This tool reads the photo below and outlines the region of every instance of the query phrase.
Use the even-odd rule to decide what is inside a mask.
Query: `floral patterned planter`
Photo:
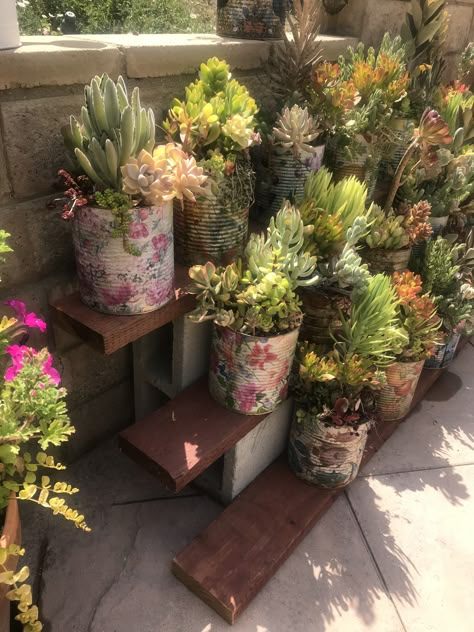
[[[290,467],[297,477],[320,487],[331,489],[345,487],[355,478],[358,472],[362,458],[370,425],[369,421],[360,425],[357,430],[344,426],[338,427],[331,425],[327,425],[313,418],[310,412],[306,411],[302,416],[294,416],[290,434],[288,458]],[[299,408],[300,412],[305,409]]]
[[[0,539],[0,548],[6,548],[12,544],[21,545],[21,527],[17,499],[13,496],[10,500],[7,507],[5,515],[5,521]],[[3,632],[10,629],[10,602],[5,596],[9,589],[9,586],[0,584],[0,630]],[[15,572],[18,564],[18,556],[9,556],[4,564],[7,570]]]
[[[387,383],[384,386],[379,394],[378,401],[378,410],[383,420],[388,421],[393,421],[401,419],[408,414],[423,367],[424,361],[417,362],[399,362],[387,367],[386,372]]]
[[[299,332],[298,329],[276,336],[258,337],[240,333],[229,328],[215,325],[212,342],[209,378],[209,388],[212,398],[228,408],[246,414],[264,414],[275,410],[281,402],[287,398],[289,377]]]
[[[301,338],[308,341],[319,345],[330,346],[334,344],[331,333],[336,335],[342,326],[340,315],[341,312],[347,316],[350,310],[351,304],[350,292],[333,288],[322,289],[318,288],[304,288],[300,293],[303,305],[304,318],[301,330]]]
[[[444,345],[440,346],[434,355],[425,361],[424,367],[430,369],[440,369],[449,366],[453,360],[455,356],[458,344],[460,340],[460,334],[452,334],[448,341]]]
[[[218,35],[225,37],[232,37],[254,39],[279,39],[283,37],[286,15],[287,0],[217,0],[217,20],[216,31]]]
[[[266,225],[272,216],[276,214],[285,200],[294,201],[303,197],[306,178],[312,173],[320,169],[323,161],[325,146],[321,145],[314,154],[303,154],[299,160],[291,153],[279,154],[273,151],[268,156],[266,165],[261,161],[256,167],[257,176],[255,192],[255,218]]]
[[[159,207],[139,207],[132,209],[127,239],[113,237],[114,217],[111,210],[94,207],[82,207],[76,212],[73,222],[73,237],[81,300],[90,307],[103,313],[124,315],[146,313],[157,309],[171,300],[174,295],[174,268],[172,202],[168,202]],[[131,248],[141,255],[136,256],[127,251]]]
[[[371,249],[367,248],[361,252],[361,257],[368,265],[369,269],[372,274],[384,273],[390,275],[396,272],[402,272],[407,270],[411,254],[411,248],[405,248],[397,250],[391,250],[380,248]]]

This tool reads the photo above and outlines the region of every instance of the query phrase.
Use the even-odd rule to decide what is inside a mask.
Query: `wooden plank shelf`
[[[172,400],[144,419],[131,426],[119,435],[119,447],[132,459],[156,475],[168,489],[174,492],[180,491],[233,446],[264,419],[268,415],[246,415],[234,412],[223,407],[212,399],[208,391],[207,378],[203,378],[185,390]]]
[[[146,314],[134,315],[114,315],[104,314],[91,309],[82,303],[78,291],[51,304],[51,311],[54,321],[63,328],[76,334],[83,340],[105,354],[110,354],[145,335],[191,311],[195,305],[195,296],[186,293],[184,289],[189,282],[188,268],[177,264],[175,268],[175,298],[158,310]]]
[[[329,508],[342,490],[325,490],[312,486],[297,478],[290,470],[284,455],[269,467],[247,487],[237,499],[229,506],[173,560],[172,570],[176,577],[229,623],[233,624],[238,617]],[[373,455],[393,433],[403,420],[396,422],[380,422],[371,434],[364,453],[363,464],[367,463]],[[417,406],[430,388],[443,372],[442,370],[424,370],[417,388],[411,410]]]

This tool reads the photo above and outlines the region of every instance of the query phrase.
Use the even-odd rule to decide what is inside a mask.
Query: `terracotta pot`
[[[1,9],[0,30],[0,50],[17,48],[21,45],[20,40],[19,24],[18,24],[16,0],[3,0]]]
[[[390,275],[395,271],[402,272],[407,270],[412,248],[405,248],[398,250],[390,250],[379,248],[370,249],[366,247],[361,253],[361,257],[368,265],[369,269],[372,274],[383,273]]]
[[[127,238],[113,236],[115,219],[111,210],[94,207],[81,207],[75,214],[73,222],[73,237],[81,300],[90,307],[104,313],[121,315],[138,314],[154,311],[170,301],[174,296],[174,268],[172,202],[168,202],[159,207],[139,207],[132,209]],[[136,251],[137,256],[129,251]]]
[[[251,39],[282,39],[285,25],[287,0],[217,0],[217,18],[216,31],[218,35],[225,37],[233,37]]]
[[[331,489],[335,489],[347,486],[357,475],[362,458],[370,425],[369,421],[360,425],[357,430],[345,426],[339,427],[325,424],[314,418],[306,410],[304,415],[297,417],[296,410],[290,432],[289,449],[288,455],[290,467],[297,477],[320,487]],[[305,410],[297,405],[297,410]]]
[[[440,346],[434,356],[428,358],[425,362],[424,367],[428,369],[441,369],[450,365],[454,359],[460,338],[460,334],[453,333],[447,340],[445,344]]]
[[[299,333],[299,328],[281,335],[262,337],[253,336],[237,332],[229,328],[215,325],[212,339],[209,378],[209,388],[211,396],[222,405],[235,411],[250,415],[268,413],[274,410],[287,398],[289,377]]]
[[[10,500],[7,507],[5,515],[5,522],[3,528],[2,535],[0,539],[0,547],[5,548],[10,545],[15,544],[21,546],[21,527],[17,499],[13,496]],[[10,628],[10,601],[6,599],[5,595],[9,591],[10,587],[0,583],[0,632],[8,632]],[[8,571],[16,571],[18,563],[18,557],[14,556],[9,556],[4,564]]]
[[[383,420],[388,421],[393,421],[401,419],[408,414],[424,364],[424,360],[417,362],[398,362],[390,366],[385,370],[387,381],[378,396],[378,410]]]
[[[350,310],[351,304],[350,292],[333,288],[305,288],[300,291],[300,295],[303,304],[302,309],[304,313],[303,323],[301,329],[301,339],[320,345],[333,345],[333,340],[330,333],[336,336],[342,326],[340,318],[340,313],[347,315]]]

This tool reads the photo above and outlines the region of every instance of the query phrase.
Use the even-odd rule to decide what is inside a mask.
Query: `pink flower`
[[[168,237],[164,234],[162,233],[158,235],[155,235],[152,239],[152,245],[155,250],[159,251],[168,247],[169,241]]]
[[[255,407],[256,403],[256,398],[258,391],[258,387],[254,384],[241,384],[234,392],[234,397],[238,404],[239,408],[242,412],[249,412]]]
[[[171,299],[174,291],[172,286],[167,282],[163,283],[162,281],[158,280],[150,287],[148,289],[146,293],[146,303],[148,306],[161,305],[165,303],[166,301]]]
[[[249,366],[255,366],[261,370],[265,370],[265,363],[274,361],[278,359],[278,355],[271,352],[271,344],[261,345],[260,343],[256,343],[251,353],[247,355],[247,359],[249,363]]]
[[[11,345],[6,348],[6,352],[11,356],[12,364],[5,372],[5,381],[12,381],[23,368],[25,359],[27,357],[36,355],[36,351],[33,349],[24,345]]]
[[[43,373],[48,376],[53,384],[59,385],[61,380],[60,376],[58,372],[52,365],[52,357],[49,353],[48,356],[42,366]],[[42,388],[44,388],[44,385],[40,384],[38,385]]]
[[[144,221],[145,220],[148,218],[149,214],[149,212],[147,208],[139,208],[138,211],[138,215],[140,219]]]
[[[131,301],[131,299],[134,295],[135,289],[129,281],[118,287],[112,288],[107,290],[105,289],[102,290],[102,299],[105,305],[113,306],[116,305],[121,305]]]
[[[144,223],[138,222],[132,222],[129,226],[129,234],[130,238],[135,239],[140,239],[148,237],[149,231],[147,227]]]
[[[13,309],[16,317],[19,322],[22,323],[31,328],[37,328],[44,333],[46,330],[46,323],[41,319],[36,316],[33,312],[27,313],[25,303],[17,299],[11,299],[3,304],[7,305]]]

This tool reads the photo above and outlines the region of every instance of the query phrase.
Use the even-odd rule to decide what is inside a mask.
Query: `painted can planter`
[[[430,369],[441,369],[449,366],[452,362],[455,356],[458,344],[460,340],[460,334],[453,333],[444,345],[439,346],[435,354],[425,361],[424,367]]]
[[[3,0],[1,10],[2,13],[0,23],[0,50],[11,49],[17,48],[21,45],[19,27],[17,13],[17,0]]]
[[[171,201],[159,207],[139,207],[132,209],[126,238],[114,237],[115,218],[111,210],[94,207],[81,207],[75,214],[73,222],[73,238],[81,300],[91,308],[104,313],[123,315],[146,313],[157,309],[170,301],[174,296],[173,210]]]
[[[359,154],[350,160],[345,157],[344,151],[338,148],[335,152],[334,157],[334,177],[337,181],[347,177],[354,176],[361,181],[366,183],[368,191],[367,200],[370,201],[373,197],[378,178],[381,159],[381,151],[372,149],[372,156],[369,152],[369,145],[365,144],[360,146]]]
[[[321,168],[324,156],[325,145],[317,146],[317,151],[312,154],[303,154],[299,159],[291,153],[279,154],[275,152],[270,152],[265,164],[261,163],[256,166],[257,177],[255,189],[255,216],[258,221],[267,224],[272,216],[278,212],[285,200],[295,201],[303,198],[305,181],[308,176]]]
[[[209,378],[209,388],[211,396],[223,406],[248,415],[254,415],[268,413],[274,410],[287,398],[289,377],[293,361],[299,330],[299,328],[284,334],[274,336],[260,337],[244,334],[225,327],[215,325],[212,339]]]
[[[449,219],[449,215],[439,217],[429,217],[429,221],[433,229],[432,238],[435,238],[441,234],[447,225]]]
[[[225,37],[232,37],[250,39],[279,39],[283,38],[286,16],[287,0],[217,0],[217,20],[216,29],[217,35]]]
[[[320,487],[334,489],[345,487],[357,476],[364,450],[370,425],[369,421],[360,425],[357,430],[350,427],[329,425],[314,418],[311,413],[304,411],[303,415],[295,413],[290,433],[288,455],[290,467],[297,477]],[[299,408],[300,413],[304,410]]]
[[[407,270],[411,254],[411,248],[405,248],[397,250],[391,250],[380,248],[365,248],[361,253],[362,260],[367,263],[371,274],[384,273],[390,275],[396,272],[402,272]]]
[[[303,323],[301,329],[301,338],[308,341],[319,345],[330,346],[334,344],[331,333],[336,336],[342,325],[340,318],[340,312],[348,316],[351,306],[351,292],[334,288],[306,288],[301,290],[300,295],[303,304],[302,309],[304,313]]]
[[[423,367],[424,360],[417,362],[399,362],[389,366],[385,371],[387,382],[383,387],[378,396],[378,410],[383,420],[388,421],[393,421],[401,419],[408,414]]]
[[[21,546],[21,526],[17,500],[13,495],[10,499],[5,512],[5,520],[0,540],[0,548],[6,548],[11,545]],[[0,632],[8,632],[10,629],[10,601],[6,599],[5,595],[11,588],[7,585],[0,584]],[[17,568],[19,558],[16,556],[8,556],[4,564],[6,570],[15,572]]]

